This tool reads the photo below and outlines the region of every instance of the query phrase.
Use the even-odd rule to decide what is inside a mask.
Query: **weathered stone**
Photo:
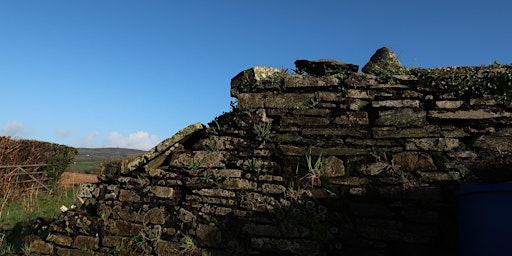
[[[347,126],[356,125],[368,125],[369,123],[368,113],[366,112],[348,112],[343,115],[335,118],[334,123],[342,125],[349,125]]]
[[[431,118],[448,119],[490,119],[504,117],[512,117],[512,113],[506,112],[501,111],[495,112],[491,110],[483,109],[479,109],[477,110],[469,110],[465,111],[461,110],[453,112],[433,111],[429,111],[427,115]]]
[[[440,132],[438,126],[425,126],[420,128],[405,128],[401,129],[396,127],[380,127],[372,128],[374,138],[380,139],[383,138],[411,138],[426,137],[430,137],[439,136]]]
[[[374,95],[369,94],[369,92],[368,91],[364,91],[355,89],[348,89],[347,92],[347,98],[362,99],[373,99],[374,97]]]
[[[252,88],[257,87],[254,85],[260,84],[264,81],[271,79],[277,75],[275,74],[279,74],[283,73],[283,70],[269,67],[256,66],[249,69],[245,70],[241,72],[233,78],[231,80],[231,97],[237,97],[240,93],[245,92],[250,92]]]
[[[104,223],[104,227],[107,235],[128,236],[130,236],[131,225],[129,222],[125,221],[117,220],[113,220],[107,219]]]
[[[222,238],[220,230],[216,227],[211,225],[207,225],[199,224],[196,230],[196,234],[198,238],[202,240],[207,246],[212,246],[210,247],[217,246],[222,240]]]
[[[175,254],[179,255],[179,249],[181,244],[176,242],[172,242],[160,239],[159,239],[156,244],[156,246],[155,250],[157,255],[160,256],[174,255]]]
[[[394,163],[398,168],[409,171],[429,171],[437,169],[434,163],[432,158],[429,154],[425,153],[419,152],[404,151],[399,153],[393,154],[393,159]]]
[[[497,133],[496,133],[492,135],[481,135],[475,142],[473,146],[475,147],[487,149],[498,152],[511,152],[512,150],[512,136],[507,136],[503,134]]]
[[[189,223],[195,220],[196,218],[194,214],[187,210],[183,208],[180,208],[179,211],[178,215],[178,219],[180,220],[184,223]]]
[[[406,143],[405,148],[407,150],[417,150],[419,149],[429,151],[449,151],[457,148],[460,144],[458,139],[450,138],[424,138],[420,139],[411,139],[409,143]]]
[[[250,192],[251,193],[246,193],[242,198],[241,202],[240,203],[240,207],[241,207],[247,210],[261,212],[265,212],[274,209],[274,207],[279,206],[279,203],[275,198],[263,195],[258,193]]]
[[[319,99],[317,93],[288,93],[284,94],[262,93],[241,93],[237,98],[239,107],[252,108],[280,108],[299,109],[310,106]]]
[[[299,72],[305,72],[309,74],[309,75],[321,77],[322,76],[339,73],[357,73],[358,69],[359,69],[358,65],[344,63],[336,60],[330,59],[321,59],[316,61],[302,60],[296,60],[295,63],[296,67]]]
[[[470,105],[488,105],[490,106],[499,104],[499,102],[494,99],[488,98],[486,99],[470,99]]]
[[[420,104],[419,100],[415,100],[406,99],[402,100],[392,100],[376,101],[372,101],[371,103],[373,107],[379,108],[384,107],[403,108],[417,108],[421,105]]]
[[[390,164],[389,164],[385,162],[373,162],[375,163],[366,164],[362,165],[360,170],[362,174],[373,176],[377,175],[383,172],[388,171],[389,168],[391,168]]]
[[[93,196],[92,194],[95,189],[96,189],[97,185],[93,183],[80,183],[78,192],[76,196],[82,198],[92,198]]]
[[[225,167],[225,157],[224,152],[214,151],[195,151],[191,154],[177,154],[172,156],[171,165],[173,166],[187,169],[191,169],[193,165],[197,165],[193,168],[221,168]]]
[[[328,156],[330,157],[326,157],[323,161],[323,167],[324,175],[327,177],[340,177],[345,175],[345,168],[343,160],[342,160],[337,157],[333,156]]]
[[[284,179],[282,176],[278,176],[265,174],[266,175],[262,175],[258,176],[258,180],[263,181],[276,181],[280,182],[285,180]]]
[[[102,239],[101,243],[103,246],[110,247],[121,247],[124,245],[128,244],[128,243],[130,240],[130,238],[119,236],[103,236]]]
[[[330,92],[322,91],[317,93],[318,95],[318,99],[321,101],[340,102],[345,98],[343,94],[338,92]]]
[[[53,254],[53,248],[54,248],[52,244],[48,243],[45,242],[40,239],[38,239],[30,243],[30,252],[39,255],[49,255]]]
[[[197,193],[197,194],[205,196],[222,197],[236,197],[235,192],[223,189],[217,188],[213,188],[215,189],[209,189],[193,190],[193,193]]]
[[[70,237],[58,234],[49,234],[47,241],[52,242],[56,243],[55,244],[68,247],[72,245],[73,239]]]
[[[367,129],[356,127],[349,128],[347,127],[341,127],[339,128],[306,128],[302,130],[302,134],[305,135],[314,135],[335,136],[342,136],[361,137],[365,137],[368,133]]]
[[[171,187],[156,186],[152,186],[151,185],[150,190],[155,196],[163,198],[174,198],[175,194],[175,190]]]
[[[333,76],[323,77],[317,77],[298,75],[287,75],[284,79],[284,89],[293,88],[300,88],[315,87],[313,88],[322,87],[332,87],[336,86],[341,82],[337,78]]]
[[[257,183],[250,181],[246,179],[232,178],[225,180],[223,183],[225,187],[229,189],[240,190],[252,190],[256,189],[257,185]]]
[[[351,155],[368,154],[368,149],[356,148],[335,147],[329,148],[325,148],[311,147],[311,151],[313,155],[322,155],[326,156],[343,155]],[[304,147],[293,146],[289,145],[279,145],[279,149],[281,150],[284,155],[293,156],[304,156],[308,149]]]
[[[334,178],[330,179],[330,181],[332,184],[349,186],[361,186],[369,184],[369,179],[365,178],[357,177],[341,177],[339,178]]]
[[[172,151],[172,146],[176,144],[184,141],[191,137],[195,133],[205,128],[203,124],[199,123],[195,123],[197,124],[190,125],[179,131],[174,135],[170,138],[166,139],[153,148],[145,154],[128,163],[126,168],[122,168],[121,173],[125,174],[150,161],[169,150]],[[168,151],[167,154],[171,154]]]
[[[147,211],[147,212],[144,217],[144,220],[152,224],[159,224],[161,225],[165,223],[167,214],[165,208],[161,207],[159,208],[153,208]]]
[[[56,247],[57,251],[56,255],[63,256],[108,256],[109,254],[102,253],[98,253],[93,251],[89,251],[80,249],[72,249]]]
[[[136,202],[140,201],[140,196],[135,192],[137,191],[129,190],[120,190],[119,195],[119,200],[122,201],[132,202]]]
[[[415,111],[409,108],[404,108],[402,109],[397,109],[382,111],[378,112],[379,117],[375,122],[377,125],[388,126],[404,127],[417,126],[424,126],[426,119],[426,111]]]
[[[284,186],[276,184],[265,183],[261,185],[262,191],[263,193],[270,194],[283,194],[286,189]]]
[[[349,103],[348,107],[350,110],[357,111],[361,110],[370,103],[368,101],[364,101],[359,99],[354,99]]]
[[[98,248],[99,248],[99,237],[95,237],[85,236],[80,235],[76,237],[75,236],[73,243],[73,248],[82,249],[89,249],[94,250]]]
[[[436,101],[435,103],[438,108],[447,109],[455,109],[460,107],[464,102],[462,101]]]
[[[330,122],[329,118],[317,117],[295,117],[285,116],[281,118],[280,126],[288,126],[293,125],[302,127],[319,126],[324,126],[330,123]]]
[[[391,75],[392,74],[399,74],[401,70],[406,70],[401,65],[395,54],[386,47],[381,47],[383,48],[378,49],[370,59],[368,63],[362,68],[362,72],[366,74],[373,74],[378,75],[387,74]]]
[[[351,187],[349,190],[349,194],[351,195],[362,196],[366,195],[366,188],[362,187]]]
[[[430,182],[449,181],[460,181],[461,177],[459,172],[424,172],[420,175],[425,181]]]
[[[350,144],[357,145],[370,146],[397,146],[402,145],[396,140],[376,139],[362,139],[352,138],[348,138],[344,141]]]

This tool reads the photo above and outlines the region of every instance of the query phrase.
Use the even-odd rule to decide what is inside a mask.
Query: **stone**
[[[234,178],[229,178],[231,179],[226,179],[223,183],[224,186],[229,189],[240,190],[252,190],[256,189],[258,183],[250,181],[246,179]]]
[[[146,214],[145,213],[144,220],[152,224],[157,224],[161,225],[165,223],[167,214],[166,209],[162,207],[160,208],[154,208],[150,209]]]
[[[426,121],[426,111],[416,111],[410,108],[404,108],[402,109],[395,109],[382,111],[378,111],[378,117],[375,122],[376,125],[386,126],[405,127],[416,126],[416,127],[420,126],[424,126]]]
[[[449,181],[460,181],[461,177],[459,172],[423,172],[421,175],[422,179],[423,179],[428,182],[432,182]]]
[[[284,193],[286,189],[284,186],[277,184],[275,184],[265,183],[261,185],[262,191],[263,193],[270,194],[280,194]]]
[[[420,104],[419,100],[416,100],[407,99],[403,100],[393,100],[373,101],[371,102],[372,106],[376,108],[386,107],[401,108],[419,108]]]
[[[465,102],[461,101],[436,101],[435,103],[438,108],[445,109],[455,109],[460,107]]]
[[[371,176],[374,176],[386,171],[391,167],[390,164],[383,162],[373,162],[375,163],[366,164],[362,165],[360,170],[363,174]]]
[[[140,201],[140,196],[133,190],[120,190],[119,195],[119,200],[121,201],[132,202],[136,202]]]
[[[342,177],[338,178],[334,178],[330,179],[330,183],[338,185],[353,186],[363,186],[369,184],[369,182],[370,182],[368,178],[354,177]]]
[[[151,186],[150,189],[151,192],[157,197],[163,198],[167,198],[171,199],[174,198],[175,194],[175,190],[171,187],[155,186]]]
[[[313,135],[334,136],[340,136],[361,137],[365,137],[368,133],[367,129],[356,127],[341,127],[337,128],[306,128],[302,130],[302,135]]]
[[[330,87],[334,87],[339,85],[340,81],[339,79],[333,76],[322,77],[318,77],[306,76],[295,74],[297,75],[287,75],[284,79],[284,89],[297,88],[307,88]]]
[[[321,117],[307,117],[303,116],[299,117],[284,116],[281,118],[280,125],[283,126],[296,126],[303,127],[320,126],[324,126],[330,123],[330,122],[329,118]]]
[[[245,70],[241,72],[231,79],[231,97],[237,97],[241,93],[250,92],[252,88],[257,87],[254,85],[260,84],[265,81],[270,80],[277,75],[276,74],[284,73],[284,71],[280,69],[258,66],[256,66],[249,69]]]
[[[222,240],[221,231],[216,227],[211,225],[207,225],[199,224],[196,230],[196,234],[198,238],[208,246],[213,247],[219,245],[219,244]]]
[[[322,77],[322,76],[340,73],[357,73],[359,68],[358,65],[350,64],[331,59],[321,59],[316,61],[302,60],[296,60],[295,65],[298,72],[305,72],[312,76]]]
[[[40,239],[38,239],[30,243],[30,252],[39,255],[49,255],[53,254],[53,245],[49,243],[47,243]]]
[[[461,110],[453,112],[435,111],[429,111],[427,115],[431,118],[446,119],[472,119],[476,120],[483,119],[489,119],[505,117],[512,117],[512,113],[500,111],[498,112],[486,109],[479,109],[475,110]]]
[[[194,214],[187,210],[183,208],[180,208],[178,212],[178,219],[184,223],[189,223],[195,220],[196,218]]]
[[[311,105],[318,100],[318,95],[314,93],[290,93],[278,94],[266,92],[261,93],[243,93],[239,94],[237,98],[239,107],[252,108],[259,108],[278,109],[282,108],[287,109],[299,109],[307,107]]]
[[[193,192],[199,194],[199,195],[217,197],[234,197],[236,196],[235,192],[223,189],[217,188],[212,188],[214,189],[209,189],[193,190]]]
[[[78,191],[76,196],[82,198],[92,198],[93,196],[92,194],[95,189],[96,189],[97,185],[98,184],[91,183],[87,183],[83,182],[85,183],[80,183]]]
[[[371,94],[369,94],[369,92],[365,90],[349,89],[347,91],[347,98],[362,99],[374,99],[375,96]]]
[[[198,131],[205,129],[205,126],[201,123],[197,123],[188,126],[179,131],[170,138],[166,139],[153,148],[145,154],[128,163],[126,168],[121,168],[121,173],[125,174],[130,172],[163,154],[168,150],[172,148],[172,146],[178,143],[185,141]]]
[[[99,237],[94,237],[78,235],[79,236],[75,237],[73,244],[73,248],[82,249],[89,249],[94,250],[99,248]]]
[[[405,145],[405,150],[417,150],[419,149],[429,151],[449,151],[458,148],[460,144],[458,139],[450,138],[423,138],[421,139],[410,139],[410,142]]]
[[[429,154],[421,152],[405,151],[399,153],[393,154],[393,160],[395,165],[399,168],[403,170],[410,171],[427,171],[438,170],[434,163],[432,158]]]
[[[431,126],[426,126],[419,128],[408,128],[386,127],[378,127],[372,128],[372,131],[374,138],[379,139],[402,138],[409,138],[428,137],[439,136],[440,132],[438,126],[429,125]]]
[[[503,135],[498,132],[497,133],[490,135],[482,135],[478,137],[473,146],[479,148],[487,149],[498,152],[512,152],[512,136],[509,136]]]
[[[383,74],[397,74],[404,69],[400,63],[398,59],[395,54],[386,47],[382,47],[376,51],[374,55],[370,58],[369,62],[362,68],[362,72],[366,74],[382,75]]]
[[[337,124],[350,126],[353,125],[368,125],[369,123],[368,113],[366,112],[362,111],[360,112],[348,112],[343,115],[340,116],[335,118],[334,123]]]
[[[331,177],[329,178],[336,177],[341,177],[345,175],[345,168],[343,160],[342,160],[337,157],[333,156],[328,156],[330,157],[326,157],[323,161],[323,174],[327,177]]]
[[[72,238],[67,236],[56,234],[49,234],[49,235],[46,241],[53,242],[58,245],[69,247],[72,244],[73,240]]]
[[[159,239],[156,244],[156,246],[155,250],[157,255],[160,256],[165,256],[172,255],[172,252],[175,252],[179,255],[177,252],[177,248],[180,248],[180,243],[167,241],[165,240]]]

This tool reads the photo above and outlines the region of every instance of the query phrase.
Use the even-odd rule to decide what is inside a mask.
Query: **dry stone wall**
[[[82,208],[64,212],[50,228],[48,237],[33,243],[33,249],[42,254],[69,255],[399,255],[456,255],[456,211],[452,193],[463,183],[487,176],[478,174],[490,169],[481,164],[507,157],[512,140],[510,91],[502,83],[510,83],[510,66],[493,66],[469,68],[417,69],[403,69],[392,53],[384,48],[378,50],[360,74],[357,66],[331,60],[297,61],[297,74],[290,74],[280,69],[256,67],[243,71],[231,80],[231,95],[238,100],[232,111],[215,118],[207,127],[201,124],[191,125],[158,145],[145,155],[130,163],[125,163],[117,173],[100,176],[101,182],[92,191],[92,196]],[[483,89],[473,89],[487,81]]]

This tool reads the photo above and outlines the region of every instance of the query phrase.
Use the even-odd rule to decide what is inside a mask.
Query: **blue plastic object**
[[[512,255],[512,183],[484,184],[486,183],[469,183],[458,190],[455,194],[458,202],[459,218],[459,255],[464,256],[479,256]]]

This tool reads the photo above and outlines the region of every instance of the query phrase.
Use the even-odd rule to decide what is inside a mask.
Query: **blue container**
[[[471,183],[464,186],[456,192],[459,214],[459,255],[464,256],[479,256],[512,255],[512,183],[485,184],[483,183]]]

